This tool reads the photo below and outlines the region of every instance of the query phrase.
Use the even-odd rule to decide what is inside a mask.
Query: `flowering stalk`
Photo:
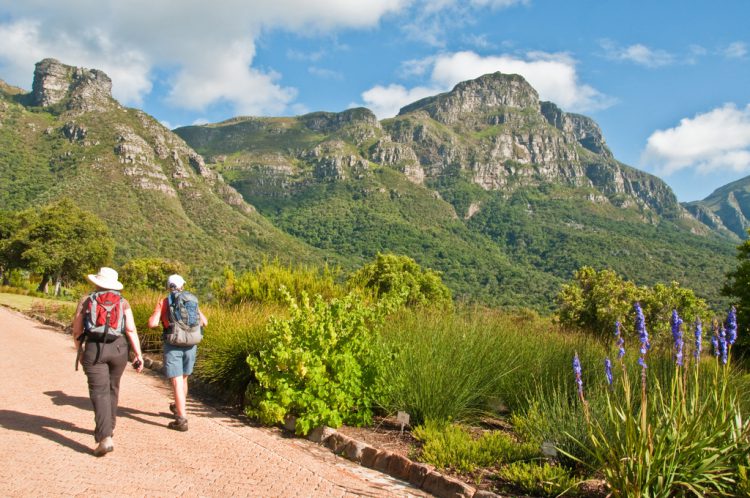
[[[577,351],[574,356],[573,363],[573,369],[575,377],[575,381],[577,385],[578,395],[582,403],[584,408],[584,413],[588,424],[589,420],[588,405],[585,399],[583,389],[582,374],[582,370],[580,360]]]
[[[737,336],[737,329],[736,310],[734,306],[732,306],[728,315],[727,320],[727,327],[726,329],[727,341],[730,346],[734,344],[736,340]]]
[[[671,320],[672,333],[673,337],[675,353],[675,362],[677,366],[683,366],[683,345],[684,347],[683,334],[681,328],[683,321],[679,316],[677,310],[673,310]]]
[[[605,374],[608,384],[611,390],[613,382],[612,367],[611,361],[608,356],[607,358],[606,356],[604,363],[605,370]]]
[[[719,344],[719,348],[721,356],[721,361],[723,365],[726,365],[728,360],[728,342],[726,332],[723,326],[721,324],[719,327],[719,338],[718,340]]]
[[[615,330],[616,344],[618,347],[618,358],[621,362],[625,354],[624,344],[624,340],[621,333],[621,322],[616,321],[615,326]]]
[[[694,335],[695,337],[695,347],[693,353],[693,355],[696,360],[696,362],[700,362],[700,357],[702,350],[702,324],[700,318],[696,318]]]
[[[641,343],[640,352],[638,363],[641,367],[641,393],[642,397],[641,402],[641,430],[646,434],[647,426],[647,406],[646,383],[646,371],[647,365],[645,361],[645,357],[650,347],[650,343],[648,333],[645,324],[645,319],[640,304],[636,302],[634,308],[636,314],[635,321],[635,330],[639,335],[639,339]]]

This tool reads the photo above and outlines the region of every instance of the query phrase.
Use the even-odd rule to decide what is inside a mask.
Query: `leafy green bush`
[[[303,435],[320,424],[338,428],[343,423],[361,425],[371,423],[373,406],[382,389],[382,370],[386,358],[373,329],[381,324],[388,303],[381,303],[377,306],[366,306],[360,298],[353,294],[326,302],[318,295],[312,304],[304,294],[300,304],[290,295],[289,319],[273,319],[269,325],[267,346],[259,354],[248,356],[247,361],[258,382],[249,386],[246,398],[248,402],[247,414],[269,424],[281,423],[287,414],[297,416],[296,432]]]
[[[212,287],[215,297],[225,303],[238,304],[248,302],[254,302],[286,304],[286,292],[290,293],[297,301],[302,300],[302,295],[314,296],[321,295],[326,300],[343,295],[343,290],[335,281],[335,273],[326,267],[320,271],[316,269],[304,267],[283,266],[278,260],[265,261],[254,270],[245,272],[238,275],[229,268],[224,269],[223,281],[214,281]]]
[[[511,484],[522,492],[537,496],[559,496],[567,491],[575,493],[576,481],[565,468],[551,465],[547,462],[515,462],[502,466],[497,473],[498,478]]]
[[[697,317],[706,322],[710,319],[710,315],[706,301],[696,297],[692,290],[680,287],[676,281],[668,285],[656,284],[652,287],[638,287],[632,282],[625,280],[610,270],[597,271],[590,267],[583,267],[575,273],[572,281],[564,285],[557,297],[558,307],[557,315],[562,324],[590,331],[602,338],[612,337],[615,322],[619,321],[623,323],[624,331],[634,330],[630,313],[632,302],[641,301],[646,321],[652,325],[652,343],[663,344],[669,340],[669,318],[673,309],[679,309],[686,323],[693,323]]]
[[[160,258],[139,258],[131,260],[122,266],[119,273],[121,281],[126,289],[135,290],[149,289],[154,290],[162,290],[166,288],[166,281],[169,275],[174,274],[186,275],[188,269],[182,262]]]
[[[384,254],[378,253],[374,261],[364,266],[350,276],[348,281],[350,286],[362,288],[373,293],[378,298],[406,292],[406,306],[412,306],[418,305],[450,308],[452,304],[450,291],[443,283],[439,273],[429,269],[422,269],[411,257],[392,254]]]
[[[537,445],[526,443],[519,443],[506,433],[499,431],[485,432],[475,438],[466,427],[456,424],[427,420],[424,424],[415,428],[412,435],[422,443],[420,459],[441,469],[451,468],[459,472],[471,472],[481,467],[490,467],[502,463],[508,463],[540,457]]]

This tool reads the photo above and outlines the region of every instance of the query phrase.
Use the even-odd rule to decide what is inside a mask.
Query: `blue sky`
[[[366,105],[382,118],[394,115],[400,106],[427,95],[449,90],[456,83],[491,71],[516,72],[527,78],[545,100],[552,100],[565,110],[589,115],[599,123],[617,159],[662,177],[683,202],[703,198],[718,187],[750,173],[750,2],[743,0],[699,1],[493,0],[315,0],[216,0],[212,2],[193,0],[68,0],[0,0],[0,79],[30,89],[34,63],[49,56],[69,64],[102,69],[112,77],[114,95],[125,104],[143,109],[171,127],[222,120],[238,115],[293,115],[317,110],[340,111],[355,105]]]

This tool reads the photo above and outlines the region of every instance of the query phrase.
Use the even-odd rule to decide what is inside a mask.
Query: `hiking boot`
[[[188,423],[187,419],[182,417],[176,416],[175,420],[168,424],[168,428],[175,430],[184,432],[188,430]]]
[[[177,415],[176,403],[170,403],[169,408],[172,414]]]
[[[94,455],[98,457],[104,456],[107,453],[112,452],[114,449],[113,441],[111,437],[106,437],[100,441],[98,445],[94,450]]]

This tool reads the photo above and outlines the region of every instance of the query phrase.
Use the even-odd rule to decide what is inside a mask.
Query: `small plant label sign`
[[[408,425],[409,425],[410,415],[406,412],[402,411],[398,411],[397,414],[397,421],[400,425],[401,431],[403,434],[404,427]]]

